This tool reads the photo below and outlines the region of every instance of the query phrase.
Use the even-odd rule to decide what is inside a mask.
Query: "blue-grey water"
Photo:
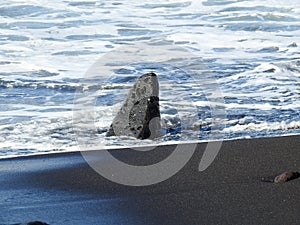
[[[181,0],[149,1],[127,0],[106,1],[86,0],[77,1],[65,0],[40,1],[32,0],[9,0],[0,2],[0,157],[6,157],[60,151],[80,150],[78,142],[89,143],[91,148],[98,145],[109,146],[119,146],[157,143],[161,144],[179,141],[203,141],[215,139],[230,139],[268,137],[300,134],[300,2],[293,0],[240,1],[228,0],[187,1]],[[165,125],[164,134],[159,140],[142,142],[124,137],[118,138],[106,138],[105,133],[131,86],[137,77],[148,71],[156,72],[161,83],[160,100],[162,118]],[[98,79],[90,79],[91,72],[87,72],[96,61],[107,60],[116,63],[113,56],[118,56],[120,49],[136,45],[143,42],[151,50],[148,44],[155,46],[154,54],[160,57],[159,50],[171,46],[193,56],[190,61],[175,54],[169,63],[147,62],[147,57],[128,52],[130,57],[134,57],[138,61],[113,70],[109,76],[105,73]],[[85,95],[91,102],[91,116],[87,116],[89,109],[85,113],[84,120],[78,121],[81,95]],[[222,95],[213,99],[213,89]],[[92,127],[81,124],[93,123]],[[181,59],[186,62],[179,64]]]

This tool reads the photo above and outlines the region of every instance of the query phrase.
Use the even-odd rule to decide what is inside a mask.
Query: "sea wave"
[[[143,142],[124,138],[106,138],[105,133],[137,77],[148,71],[156,72],[160,81],[160,101],[162,120],[165,125],[165,134],[156,144],[161,144],[174,141],[211,141],[214,132],[221,134],[219,138],[228,139],[266,137],[299,134],[300,108],[300,43],[299,34],[300,6],[298,2],[293,0],[242,1],[226,0],[188,1],[184,0],[158,1],[105,1],[101,2],[94,0],[83,1],[55,0],[45,3],[41,1],[10,0],[0,4],[0,157],[62,151],[79,150],[76,139],[81,138],[90,142],[92,146],[113,146],[149,144],[147,141]],[[158,40],[183,48],[196,58],[201,58],[196,63],[183,61],[180,68],[175,69],[171,62],[167,65],[150,65],[146,62],[140,62],[113,70],[110,76],[94,77],[87,79],[86,73],[93,63],[106,57],[106,53],[118,50],[120,46],[129,46],[141,42],[158,42]],[[94,111],[89,115],[90,121],[73,121],[73,114],[77,109],[74,99],[83,93],[81,103],[89,99]],[[211,96],[214,88],[209,82],[212,78],[222,92],[222,101],[213,101]],[[221,109],[225,114],[216,125],[213,109]],[[196,79],[192,79],[188,71],[192,67],[198,71]],[[189,123],[183,124],[184,118],[198,118]],[[86,123],[94,123],[91,127],[80,128]],[[101,74],[101,67],[97,73]]]

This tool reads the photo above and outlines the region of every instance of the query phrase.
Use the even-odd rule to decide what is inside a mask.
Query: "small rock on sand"
[[[293,180],[300,177],[300,173],[298,172],[285,172],[281,174],[274,177],[265,177],[261,179],[264,182],[283,183],[288,182],[288,181]]]
[[[284,183],[297,178],[300,177],[300,173],[298,172],[285,172],[275,177],[274,180],[275,183]]]
[[[22,223],[12,224],[15,225],[50,225],[48,224],[43,222],[37,221],[31,221],[33,222]]]

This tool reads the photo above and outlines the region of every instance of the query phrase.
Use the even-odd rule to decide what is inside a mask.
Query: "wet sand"
[[[300,136],[294,136],[286,137],[228,141],[224,142],[218,156],[208,169],[202,172],[198,172],[198,168],[206,143],[198,144],[196,151],[186,166],[174,176],[163,182],[154,185],[143,187],[135,187],[125,186],[108,181],[95,172],[85,161],[79,152],[75,153],[62,153],[0,160],[0,224],[10,224],[38,220],[53,224],[122,224],[126,225],[173,224],[300,224],[300,178],[281,184],[262,182],[260,178],[277,175],[286,171],[300,171]],[[138,164],[142,161],[153,162],[165,157],[173,150],[175,146],[165,146],[155,150],[154,154],[147,153],[143,157],[129,150],[110,150],[113,155],[127,161]]]

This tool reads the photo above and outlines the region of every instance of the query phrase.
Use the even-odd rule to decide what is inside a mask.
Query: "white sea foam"
[[[283,122],[277,122],[271,123],[265,122],[257,124],[253,123],[245,124],[239,124],[223,129],[224,132],[235,132],[254,131],[271,131],[280,130],[282,131],[294,129],[299,129],[300,127],[300,122],[293,121],[293,122],[287,124],[285,121],[281,121]]]

